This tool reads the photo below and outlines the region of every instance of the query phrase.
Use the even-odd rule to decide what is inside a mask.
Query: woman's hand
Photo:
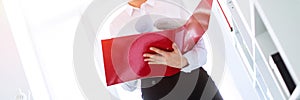
[[[150,47],[150,51],[151,50],[157,53],[158,54],[151,54],[147,53],[143,55],[145,57],[144,61],[147,61],[149,65],[150,64],[161,64],[176,68],[182,68],[186,66],[187,65],[188,65],[187,59],[184,57],[182,55],[180,51],[174,42],[172,45],[173,51],[171,52],[169,52],[162,50],[159,49],[154,47]]]

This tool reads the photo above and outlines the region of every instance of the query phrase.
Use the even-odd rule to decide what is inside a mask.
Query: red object
[[[202,0],[198,6],[195,10],[193,14],[186,23],[186,24],[181,27],[175,29],[163,31],[155,32],[141,33],[141,34],[119,37],[105,40],[101,40],[102,44],[102,48],[104,61],[106,80],[108,86],[115,84],[137,79],[153,77],[171,76],[181,71],[179,69],[163,65],[151,65],[147,64],[144,60],[143,53],[155,53],[149,50],[150,47],[156,47],[168,51],[173,51],[172,47],[172,43],[175,42],[180,49],[182,53],[184,53],[192,49],[194,45],[195,45],[205,32],[207,30],[210,17],[210,12],[212,4],[212,0]]]
[[[231,25],[228,20],[228,19],[225,14],[221,5],[218,0],[217,1],[217,2],[220,8],[225,19],[229,27],[231,32],[233,31],[233,29]]]

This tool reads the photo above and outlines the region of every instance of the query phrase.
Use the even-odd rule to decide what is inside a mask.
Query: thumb
[[[175,42],[174,44],[173,42],[172,47],[175,53],[179,53],[180,51],[177,46]]]

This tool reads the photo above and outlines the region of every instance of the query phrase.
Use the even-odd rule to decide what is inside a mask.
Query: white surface
[[[252,18],[251,20],[253,5],[252,7],[252,2],[251,1],[253,0],[233,0],[231,1],[237,2],[238,6],[241,11],[241,12],[243,15],[246,21],[246,25],[250,27],[251,29],[251,24]]]
[[[0,0],[0,99],[3,100],[15,100],[17,95],[19,94],[18,88],[19,89],[21,89],[24,93],[26,96],[30,90],[28,82],[26,77],[24,71],[18,52],[13,36],[10,25],[9,25],[6,13],[3,8],[2,1]]]
[[[270,35],[273,40],[283,59],[287,67],[296,83],[297,84],[299,84],[300,76],[300,72],[299,74],[300,68],[300,61],[299,63],[300,55],[300,46],[296,46],[299,41],[300,34],[299,36],[300,30],[299,31],[300,15],[299,11],[300,7],[300,3],[299,0],[290,0],[286,1],[282,0],[256,0],[255,4],[262,19],[265,24],[268,31],[269,31]]]
[[[292,95],[289,100],[299,100],[300,98],[300,86],[298,85],[294,91],[295,94]]]
[[[13,29],[15,35],[16,43],[20,52],[21,61],[22,61],[28,78],[30,83],[29,84],[32,90],[33,98],[37,100],[45,100],[49,99],[54,100],[73,100],[84,99],[84,97],[81,93],[77,85],[76,79],[73,71],[72,50],[74,36],[77,25],[81,16],[81,12],[85,9],[88,3],[90,3],[89,0],[84,1],[82,0],[42,0],[44,1],[36,0],[6,0],[7,4],[7,11],[10,12],[9,16]]]
[[[269,58],[270,55],[275,53],[278,52],[276,48],[272,42],[272,40],[268,33],[269,32],[266,32],[261,34],[257,36],[256,35],[256,40],[263,53],[264,59],[265,57],[268,62]]]
[[[261,15],[262,20],[266,26],[266,28],[269,32],[270,36],[284,61],[294,81],[299,88],[300,80],[300,72],[299,74],[300,68],[300,61],[299,63],[300,55],[300,47],[296,45],[299,43],[299,36],[300,31],[299,27],[300,19],[300,14],[298,9],[300,9],[300,4],[299,0],[291,0],[287,1],[275,0],[277,1],[271,0],[256,0],[255,5],[257,8],[258,13]],[[297,95],[299,99],[299,92],[296,92],[291,95],[294,99]]]
[[[250,4],[251,8],[254,12],[250,10],[250,14],[252,13],[256,15],[250,15],[252,19],[251,18],[252,29],[250,30],[248,23],[244,23],[249,18],[241,13],[249,13],[247,9],[246,12],[243,12],[243,8],[244,2],[237,3],[235,4],[239,4],[239,7],[235,7],[232,9],[237,9],[237,12],[233,12],[234,16],[241,17],[243,24],[238,20],[236,20],[238,27],[243,25],[246,26],[247,31],[241,31],[241,33],[250,34],[250,36],[255,33],[255,35],[251,38],[253,44],[246,45],[250,50],[251,54],[255,48],[254,60],[257,65],[258,72],[259,70],[266,84],[270,91],[268,95],[272,95],[275,99],[285,99],[289,97],[285,95],[284,96],[283,92],[278,84],[276,77],[274,77],[272,68],[270,70],[269,64],[265,61],[268,61],[269,55],[278,51],[279,51],[282,56],[283,54],[283,58],[290,72],[296,83],[298,82],[299,75],[297,75],[299,71],[299,62],[293,61],[298,59],[299,53],[299,46],[296,46],[297,42],[295,37],[298,37],[299,29],[295,28],[299,23],[299,13],[295,10],[298,9],[299,2],[294,0],[290,1],[283,1],[261,0],[253,0],[255,5]],[[257,75],[253,75],[254,79],[257,79]],[[262,54],[262,58],[258,57]],[[242,9],[239,11],[240,7]],[[244,41],[249,41],[245,39]],[[250,47],[254,46],[254,48]],[[248,0],[245,1],[248,2]]]

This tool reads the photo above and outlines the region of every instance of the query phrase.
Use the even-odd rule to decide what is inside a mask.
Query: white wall
[[[88,4],[88,0],[19,0],[3,0],[7,13],[8,17],[18,49],[19,49],[21,60],[23,64],[33,96],[35,100],[84,100],[84,97],[81,93],[79,87],[77,83],[73,68],[72,54],[73,40],[77,25],[81,16],[81,13]]]
[[[7,17],[2,4],[2,1],[0,0],[0,99],[3,100],[15,100],[15,98],[18,93],[18,88],[22,89],[25,93],[28,93],[29,87],[28,83],[26,79],[25,75],[19,56],[16,45],[15,44],[11,30],[8,23]]]

